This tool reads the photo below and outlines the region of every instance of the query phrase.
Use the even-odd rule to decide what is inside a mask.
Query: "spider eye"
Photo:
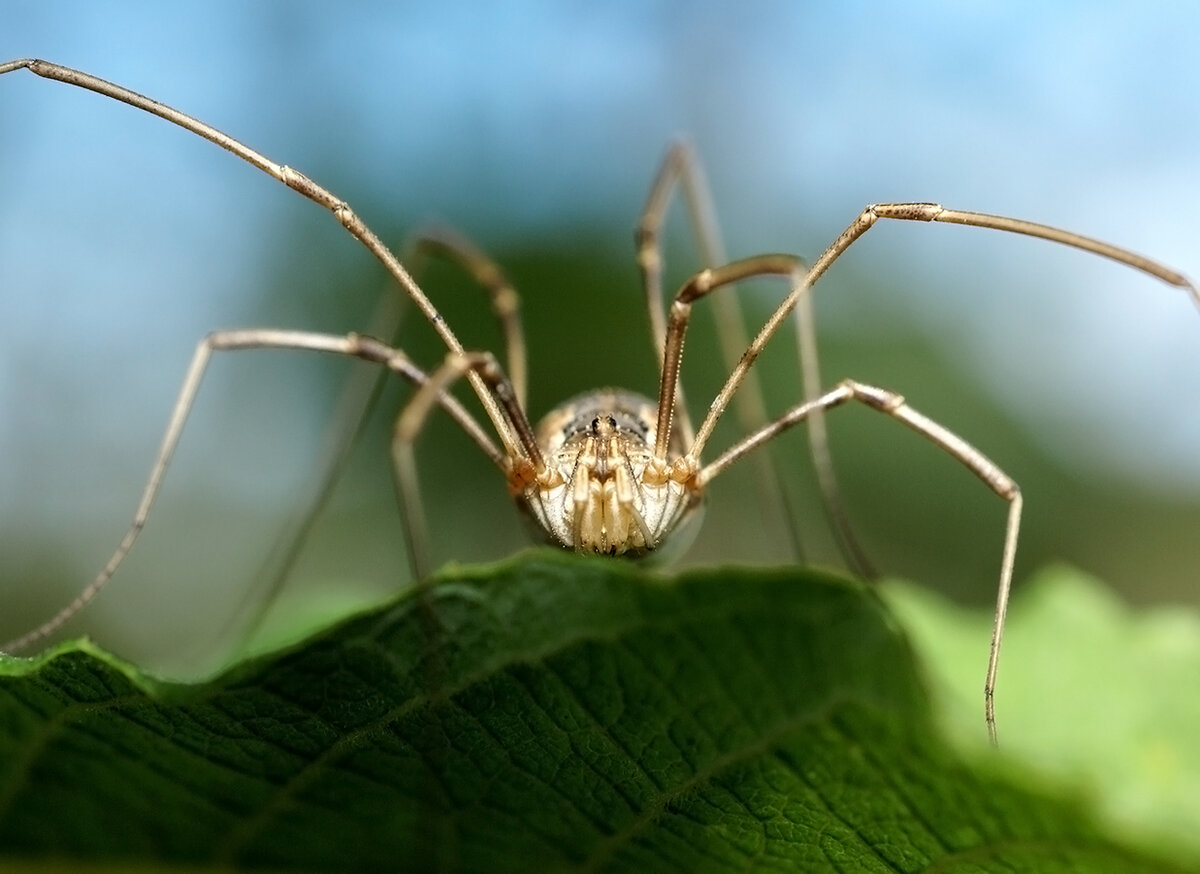
[[[615,430],[617,429],[617,424],[615,418],[611,416],[607,416],[607,421],[610,427]]]

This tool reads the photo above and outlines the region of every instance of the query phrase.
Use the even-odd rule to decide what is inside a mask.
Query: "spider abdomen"
[[[657,406],[645,396],[617,389],[602,389],[574,397],[550,412],[538,425],[536,435],[550,475],[531,483],[517,496],[550,541],[579,552],[636,556],[654,551],[701,502],[700,489],[665,477],[644,476],[654,457]],[[673,447],[667,462],[681,454]]]

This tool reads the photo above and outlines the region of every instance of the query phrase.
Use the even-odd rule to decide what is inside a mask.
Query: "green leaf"
[[[1099,582],[1072,568],[1062,566],[1046,569],[1018,589],[1009,615],[997,692],[997,715],[1003,753],[1088,800],[1103,816],[1107,829],[1159,845],[1173,845],[1200,857],[1200,695],[1200,619],[1192,609],[1164,607],[1132,612]],[[961,609],[914,585],[894,583],[886,586],[886,598],[912,636],[931,677],[942,730],[966,750],[983,742],[978,729],[983,668],[992,620],[991,612]]]
[[[491,568],[453,569],[385,609],[355,618],[290,652],[243,665],[217,682],[191,687],[156,682],[85,642],[68,643],[35,660],[0,660],[0,843],[13,871],[22,859],[69,859],[73,865],[229,866],[311,870],[580,871],[1166,871],[1174,868],[1114,847],[1073,805],[1017,786],[1011,778],[964,764],[939,741],[908,645],[878,597],[855,583],[810,572],[709,570],[661,580],[627,563],[539,553]]]

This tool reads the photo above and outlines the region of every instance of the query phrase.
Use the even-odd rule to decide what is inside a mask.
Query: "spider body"
[[[694,481],[672,476],[670,465],[684,454],[678,440],[667,458],[667,470],[655,463],[654,452],[658,414],[654,401],[624,390],[602,389],[575,397],[550,412],[539,424],[535,434],[550,474],[527,485],[516,495],[519,505],[530,514],[550,542],[580,552],[638,557],[656,550],[701,508],[703,490]]]

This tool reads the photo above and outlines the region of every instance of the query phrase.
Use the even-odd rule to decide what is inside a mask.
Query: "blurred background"
[[[0,57],[38,56],[97,74],[184,110],[327,185],[394,246],[431,220],[457,227],[495,257],[522,292],[530,347],[532,416],[584,389],[613,384],[653,395],[657,373],[633,255],[632,231],[667,143],[686,133],[704,161],[731,256],[778,250],[816,257],[870,201],[919,200],[1033,219],[1109,240],[1198,275],[1200,76],[1191,60],[1200,14],[1181,4],[1149,14],[1137,3],[844,4],[631,2],[248,4],[208,0],[174,5],[8,2],[0,26]],[[27,630],[70,598],[104,562],[129,522],[194,344],[214,327],[273,326],[328,331],[367,330],[388,289],[382,270],[327,213],[208,143],[118,103],[19,71],[0,80],[0,638]],[[1136,602],[1200,601],[1200,314],[1183,293],[1118,265],[1039,241],[970,228],[881,223],[829,272],[816,293],[825,383],[849,376],[886,386],[977,445],[1023,485],[1027,509],[1016,576],[1061,558],[1098,575]],[[326,466],[326,438],[344,385],[362,381],[361,366],[293,352],[236,352],[216,361],[145,537],[102,598],[68,628],[173,674],[210,670],[224,654],[229,624],[274,577],[279,547]],[[830,418],[834,457],[857,531],[879,568],[982,605],[993,599],[1006,507],[964,471],[904,428],[864,409],[841,409]],[[410,582],[389,471],[388,430],[406,390],[388,385],[330,503],[304,541],[277,612],[366,604]],[[438,563],[499,559],[530,543],[498,473],[464,436],[439,419],[418,451]],[[714,482],[705,527],[683,563],[793,561],[788,526],[747,461]],[[841,563],[820,513],[803,433],[771,447],[780,482],[798,510],[806,562]],[[432,265],[420,278],[468,348],[500,348],[483,295],[451,269]],[[701,305],[684,359],[684,380],[693,411],[702,412],[723,378],[711,319]],[[771,410],[781,411],[801,395],[793,338],[782,335],[759,363]],[[670,290],[700,264],[678,202],[665,241]],[[445,352],[410,311],[400,341],[416,360],[434,366]],[[784,289],[768,282],[744,290],[750,323],[761,322]],[[730,415],[712,445],[717,451],[741,433]]]

